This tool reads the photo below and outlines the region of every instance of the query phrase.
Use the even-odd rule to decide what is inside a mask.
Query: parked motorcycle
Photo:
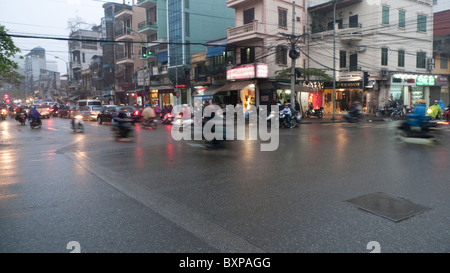
[[[442,115],[444,120],[445,120],[449,122],[450,122],[450,105],[448,105],[444,110],[443,115]]]
[[[307,118],[315,116],[319,118],[322,118],[324,113],[323,112],[323,107],[321,107],[317,109],[316,109],[313,110],[312,108],[308,109],[304,114],[306,119]]]
[[[84,127],[83,116],[81,115],[76,115],[73,120],[72,122],[72,126],[71,127],[74,133],[83,133],[84,131]]]
[[[41,128],[42,124],[41,120],[39,119],[31,119],[29,123],[30,123],[30,128],[32,129],[37,128],[35,127]]]
[[[26,121],[26,117],[27,118],[25,113],[21,112],[20,112],[17,118],[17,121],[21,123],[21,125],[25,125]]]
[[[6,120],[7,114],[7,110],[5,109],[1,109],[0,115],[1,119],[2,120]]]

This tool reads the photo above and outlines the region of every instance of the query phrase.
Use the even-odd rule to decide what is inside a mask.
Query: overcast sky
[[[123,3],[123,0],[113,0],[109,1],[99,0],[0,0],[0,25],[4,25],[9,34],[40,36],[61,37],[68,38],[70,31],[68,24],[69,20],[75,21],[76,17],[87,23],[81,25],[81,29],[89,29],[93,25],[99,25],[104,14],[103,4],[109,2]],[[15,45],[22,50],[21,55],[25,55],[32,49],[39,46],[45,49],[47,60],[53,59],[57,61],[59,72],[66,75],[66,63],[54,58],[55,56],[68,61],[68,42],[64,41],[41,39],[17,38],[13,38]],[[126,0],[126,4],[132,1]]]

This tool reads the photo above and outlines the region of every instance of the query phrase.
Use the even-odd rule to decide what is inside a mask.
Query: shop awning
[[[298,92],[314,92],[314,88],[305,86],[297,84],[295,86],[295,91]],[[290,89],[291,86],[290,83],[286,83],[278,82],[277,84],[279,88],[288,89]]]
[[[158,62],[168,62],[168,51],[164,51],[157,53],[157,56]]]
[[[235,82],[231,82],[226,84],[217,91],[217,92],[228,91],[232,91],[241,90],[248,86],[249,85],[254,83],[254,81],[239,81]]]
[[[224,52],[226,47],[224,46],[208,46],[207,51],[206,58],[214,57],[218,56],[222,56]]]

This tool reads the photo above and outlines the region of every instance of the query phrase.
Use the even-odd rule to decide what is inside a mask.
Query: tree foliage
[[[297,66],[296,70],[301,73],[302,77],[306,80],[325,81],[330,81],[334,80],[322,69],[312,68],[298,68]],[[286,68],[288,69],[280,70],[279,70],[275,72],[277,80],[290,80],[291,68]]]
[[[23,77],[18,73],[14,70],[18,69],[18,64],[12,59],[16,54],[21,52],[19,48],[15,46],[14,42],[13,42],[12,38],[6,35],[7,34],[6,30],[4,26],[0,25],[0,87],[2,83],[7,83],[15,85],[16,87],[20,86],[20,81]]]

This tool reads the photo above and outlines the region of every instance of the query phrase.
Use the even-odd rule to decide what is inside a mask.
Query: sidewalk
[[[344,118],[343,119],[344,114],[335,114],[335,118],[333,121],[333,114],[324,114],[323,118],[320,119],[316,117],[312,117],[308,118],[302,117],[300,124],[305,124],[324,123],[342,123],[346,122]],[[385,121],[383,120],[385,119],[376,117],[375,114],[370,114],[364,113],[364,115],[362,119],[363,122],[367,122],[372,121],[370,122],[381,121]]]

